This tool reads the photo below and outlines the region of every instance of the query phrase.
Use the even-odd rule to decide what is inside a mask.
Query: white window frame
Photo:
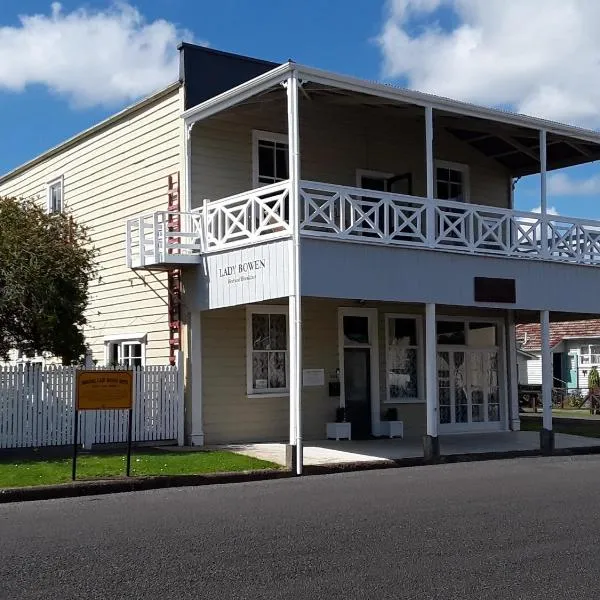
[[[65,176],[61,175],[48,181],[46,187],[47,210],[48,214],[56,214],[64,212],[65,207],[64,198],[64,177]],[[57,185],[60,185],[60,211],[52,210],[51,199],[51,192],[52,188]]]
[[[283,397],[289,396],[289,384],[290,372],[289,355],[290,351],[289,344],[290,327],[288,306],[280,305],[248,305],[246,308],[246,363],[247,385],[247,394],[248,398],[260,398]],[[283,314],[287,316],[286,329],[286,380],[287,386],[284,388],[272,388],[271,391],[258,390],[253,388],[253,366],[252,319],[252,314]]]
[[[107,366],[111,364],[112,347],[118,346],[118,354],[122,357],[124,346],[136,344],[141,346],[141,366],[146,366],[146,356],[147,334],[143,333],[124,333],[122,334],[110,335],[104,337],[104,343],[105,347],[104,354],[104,364]]]
[[[600,343],[589,343],[587,344],[579,344],[577,349],[579,356],[579,365],[587,367],[600,366],[600,362],[592,362],[591,359],[592,356],[599,356],[600,354],[591,352],[591,346],[600,346]],[[588,349],[586,353],[582,353],[581,350],[584,348]],[[584,358],[590,358],[590,362],[584,362]]]
[[[424,386],[425,388],[424,366],[423,320],[422,316],[413,314],[385,313],[385,378],[386,392],[383,403],[392,405],[401,404],[408,404],[425,403]],[[396,319],[411,319],[415,321],[416,327],[417,372],[418,395],[414,398],[397,398],[393,399],[390,397],[388,376],[389,364],[389,356],[388,352],[390,339],[389,332],[389,321]]]
[[[252,130],[252,184],[253,188],[258,188],[267,185],[271,185],[278,182],[272,182],[271,184],[259,183],[259,141],[264,141],[282,143],[288,145],[288,153],[289,151],[289,142],[287,134],[258,130]]]
[[[470,176],[469,167],[467,164],[435,159],[434,163],[434,179],[435,195],[436,199],[440,199],[437,196],[437,185],[438,181],[437,176],[437,170],[438,168],[454,170],[462,173],[462,177],[464,194],[463,192],[463,203],[470,203]]]

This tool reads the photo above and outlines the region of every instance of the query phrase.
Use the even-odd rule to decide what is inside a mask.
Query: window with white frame
[[[105,339],[105,363],[109,366],[120,366],[130,368],[144,366],[146,354],[146,336],[145,335],[135,335],[113,336]]]
[[[592,344],[588,345],[580,346],[580,365],[596,365],[600,366],[600,345]]]
[[[386,358],[387,380],[387,402],[391,403],[414,402],[419,401],[420,395],[420,321],[418,317],[399,315],[387,315],[386,320]]]
[[[47,201],[48,213],[52,214],[62,212],[64,208],[64,191],[63,178],[59,177],[49,182],[47,188]]]
[[[275,183],[289,179],[288,162],[288,141],[286,135],[269,132],[253,131],[253,158],[254,186],[266,185]]]
[[[463,164],[444,161],[436,161],[435,166],[435,182],[436,196],[438,199],[465,202],[469,202],[469,175],[468,166]]]
[[[271,306],[249,307],[247,313],[247,351],[248,395],[279,393],[288,391],[288,316],[286,307]]]

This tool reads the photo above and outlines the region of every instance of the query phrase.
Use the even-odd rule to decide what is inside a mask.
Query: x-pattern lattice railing
[[[289,233],[289,182],[285,181],[253,190],[216,202],[207,202],[199,212],[202,218],[203,246],[204,251],[216,250],[249,244]]]
[[[428,199],[316,182],[302,181],[300,195],[301,232],[305,236],[330,237],[338,239],[433,248],[481,254],[493,254],[516,257],[537,258],[591,264],[600,264],[600,223],[590,221],[524,212],[452,201]]]
[[[337,238],[380,242],[387,243],[397,242],[422,245],[426,243],[425,216],[426,202],[419,198],[314,182],[302,181],[300,190],[301,213],[301,231],[303,235],[322,236],[332,236]]]
[[[600,264],[600,223],[561,217],[444,200],[436,200],[311,181],[301,181],[299,211],[301,236],[322,237],[340,240],[456,251],[469,253],[563,261],[584,264]],[[199,254],[246,246],[291,235],[290,216],[290,181],[286,181],[252,190],[220,200],[205,203],[202,207],[189,213],[160,211],[127,221],[127,265],[140,266],[170,262],[194,262]]]

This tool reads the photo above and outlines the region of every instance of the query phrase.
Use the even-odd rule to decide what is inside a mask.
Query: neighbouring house
[[[186,440],[192,444],[285,440],[298,450],[302,439],[324,438],[327,424],[345,416],[353,438],[380,436],[388,427],[384,417],[394,408],[407,436],[424,435],[425,447],[435,453],[439,434],[501,431],[519,428],[516,324],[593,317],[600,292],[598,222],[547,214],[546,171],[600,159],[600,133],[327,72],[292,62],[276,64],[183,43],[179,81],[0,178],[0,194],[39,197],[52,211],[66,208],[89,227],[100,252],[99,278],[93,282],[86,334],[96,361],[135,364],[163,361],[180,346],[186,358]],[[516,178],[539,173],[541,212],[514,211],[513,189]],[[551,349],[542,350],[547,365]]]
[[[578,390],[583,393],[587,393],[589,372],[593,366],[600,367],[600,318],[565,322],[555,322],[550,324],[550,344],[552,355],[552,367],[553,387],[574,391]],[[518,349],[518,382],[523,385],[542,385],[541,332],[540,324],[517,324],[516,333]]]

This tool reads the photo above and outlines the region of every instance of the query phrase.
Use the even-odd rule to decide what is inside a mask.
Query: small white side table
[[[403,438],[403,421],[381,421],[380,425],[381,425],[380,431],[382,436],[385,436],[391,438],[396,437]]]
[[[346,439],[351,440],[351,422],[333,422],[326,424],[326,435],[327,439],[335,439],[337,442],[341,439]]]

